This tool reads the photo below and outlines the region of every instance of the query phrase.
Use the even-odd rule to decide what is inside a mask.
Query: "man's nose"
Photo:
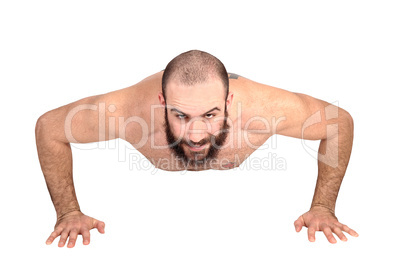
[[[205,138],[206,138],[209,128],[207,123],[201,120],[195,120],[189,125],[188,130],[188,139],[191,141],[196,143],[200,141]]]

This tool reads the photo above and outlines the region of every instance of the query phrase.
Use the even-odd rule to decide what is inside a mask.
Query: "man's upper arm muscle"
[[[86,143],[102,141],[114,139],[125,135],[119,135],[119,117],[126,119],[129,113],[129,108],[125,97],[129,91],[133,91],[132,87],[99,95],[88,97],[52,110],[42,115],[38,121],[46,130],[51,139],[66,143]]]
[[[281,109],[278,109],[286,119],[278,124],[275,133],[281,135],[310,140],[318,140],[327,138],[331,136],[331,131],[327,129],[328,125],[338,123],[338,118],[345,117],[351,119],[351,117],[348,112],[343,109],[324,101],[305,94],[287,91],[282,90],[277,97],[278,101],[277,105],[281,105]]]
[[[327,138],[327,125],[337,123],[339,117],[344,117],[352,121],[352,119],[348,112],[336,106],[324,101],[305,94],[293,92],[247,80],[244,84],[245,89],[251,89],[254,96],[251,99],[252,104],[248,105],[252,110],[254,116],[262,116],[269,124],[271,134],[277,134],[286,136],[311,140],[317,140]]]

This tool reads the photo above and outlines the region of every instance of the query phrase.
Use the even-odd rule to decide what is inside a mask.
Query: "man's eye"
[[[183,119],[187,116],[184,115],[176,115],[179,119]]]
[[[209,119],[215,116],[214,114],[206,114],[205,117]]]

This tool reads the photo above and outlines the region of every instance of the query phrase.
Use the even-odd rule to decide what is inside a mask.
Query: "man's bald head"
[[[208,53],[197,50],[191,50],[177,56],[169,62],[164,71],[162,79],[162,91],[164,99],[166,100],[166,87],[169,80],[176,80],[183,85],[190,86],[206,82],[212,79],[217,79],[221,80],[225,91],[225,100],[227,99],[229,88],[229,84],[228,75],[224,65],[219,59]]]

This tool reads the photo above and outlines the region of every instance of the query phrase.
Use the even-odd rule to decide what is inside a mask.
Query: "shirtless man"
[[[316,231],[322,231],[330,243],[336,243],[335,234],[343,241],[348,240],[343,232],[358,237],[356,232],[338,221],[334,212],[337,195],[349,161],[353,139],[353,120],[349,113],[343,109],[304,94],[291,92],[255,82],[235,74],[227,73],[223,64],[215,57],[205,52],[193,50],[181,54],[173,59],[164,70],[144,79],[135,85],[119,90],[82,99],[45,113],[37,121],[35,132],[40,163],[57,215],[56,225],[46,243],[51,244],[56,237],[60,236],[59,247],[63,247],[69,237],[68,247],[74,247],[78,235],[82,234],[84,246],[90,243],[90,230],[96,228],[100,233],[104,233],[105,223],[82,213],[75,194],[72,176],[72,155],[70,143],[90,143],[120,138],[129,142],[158,168],[171,171],[184,170],[227,170],[239,166],[246,158],[269,138],[275,134],[310,140],[321,140],[318,152],[318,176],[315,192],[310,210],[299,217],[294,224],[297,233],[304,226],[308,228],[308,239],[313,243]]]

